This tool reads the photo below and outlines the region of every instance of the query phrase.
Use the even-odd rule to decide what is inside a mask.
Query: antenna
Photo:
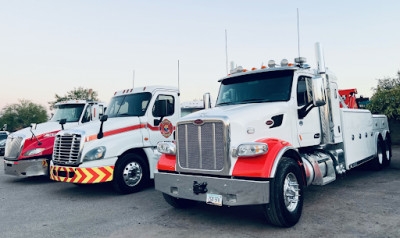
[[[177,63],[177,67],[178,73],[177,71],[178,75],[178,96],[180,96],[180,64],[179,59]]]
[[[228,53],[227,38],[227,31],[225,28],[225,43],[226,59],[226,72],[227,76],[229,74],[228,67]]]
[[[134,88],[134,84],[135,74],[135,70],[133,70],[132,83],[132,88]]]
[[[298,41],[298,56],[300,59],[300,36],[299,21],[299,10],[297,7],[297,25]]]

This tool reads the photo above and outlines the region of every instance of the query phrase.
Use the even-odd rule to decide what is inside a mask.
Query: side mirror
[[[66,124],[66,119],[64,118],[65,119],[61,119],[59,122],[60,126],[61,125],[63,131],[64,129],[64,124]]]
[[[326,95],[325,91],[324,78],[318,76],[312,78],[312,95],[313,105],[316,107],[322,106],[326,104]]]
[[[107,122],[108,116],[109,115],[102,115],[100,119],[101,123],[99,132],[97,136],[98,140],[99,139],[103,138],[104,135],[103,130],[103,124],[106,120]]]
[[[37,125],[36,123],[31,123],[30,125],[31,129],[35,130]]]
[[[103,115],[100,117],[100,121],[103,122],[108,120],[108,115]]]
[[[203,101],[204,109],[208,109],[211,108],[211,98],[210,93],[207,93],[203,94]]]

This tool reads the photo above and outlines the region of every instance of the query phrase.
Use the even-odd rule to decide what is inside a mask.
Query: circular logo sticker
[[[166,119],[162,121],[160,125],[160,131],[163,136],[167,138],[172,135],[173,130],[173,126],[171,122],[168,120]]]

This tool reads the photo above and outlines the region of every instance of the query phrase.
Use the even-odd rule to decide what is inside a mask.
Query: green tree
[[[54,105],[58,102],[70,100],[90,100],[90,99],[94,100],[98,100],[98,93],[95,91],[90,90],[92,89],[88,89],[81,87],[77,87],[79,88],[75,88],[72,90],[68,91],[66,95],[62,96],[55,94],[55,101],[48,102],[50,106],[50,109],[53,109]]]
[[[31,123],[40,123],[44,122],[48,120],[46,108],[40,104],[36,104],[28,100],[21,100],[16,104],[9,105],[3,108],[1,113],[2,115],[0,119],[0,125],[2,126],[7,123],[7,129],[10,131],[14,131],[30,126]]]
[[[377,88],[374,88],[374,93],[370,100],[370,104],[367,105],[367,108],[373,113],[385,114],[389,119],[400,120],[400,70],[396,78],[391,78],[387,77],[382,79],[378,79],[378,83]]]

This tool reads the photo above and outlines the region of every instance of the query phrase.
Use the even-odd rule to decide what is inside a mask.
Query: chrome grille
[[[62,134],[60,135],[56,135],[54,146],[53,155],[53,160],[54,164],[69,165],[77,165],[79,162],[81,144],[81,140],[82,136],[79,134]]]
[[[24,141],[24,137],[20,136],[9,136],[7,139],[6,144],[4,157],[7,159],[14,160],[16,160],[20,155]]]
[[[179,124],[177,129],[178,157],[179,164],[181,168],[188,169],[203,170],[220,171],[224,169],[226,158],[226,147],[225,132],[226,128],[222,121],[207,121],[200,125],[196,125],[192,122]]]

